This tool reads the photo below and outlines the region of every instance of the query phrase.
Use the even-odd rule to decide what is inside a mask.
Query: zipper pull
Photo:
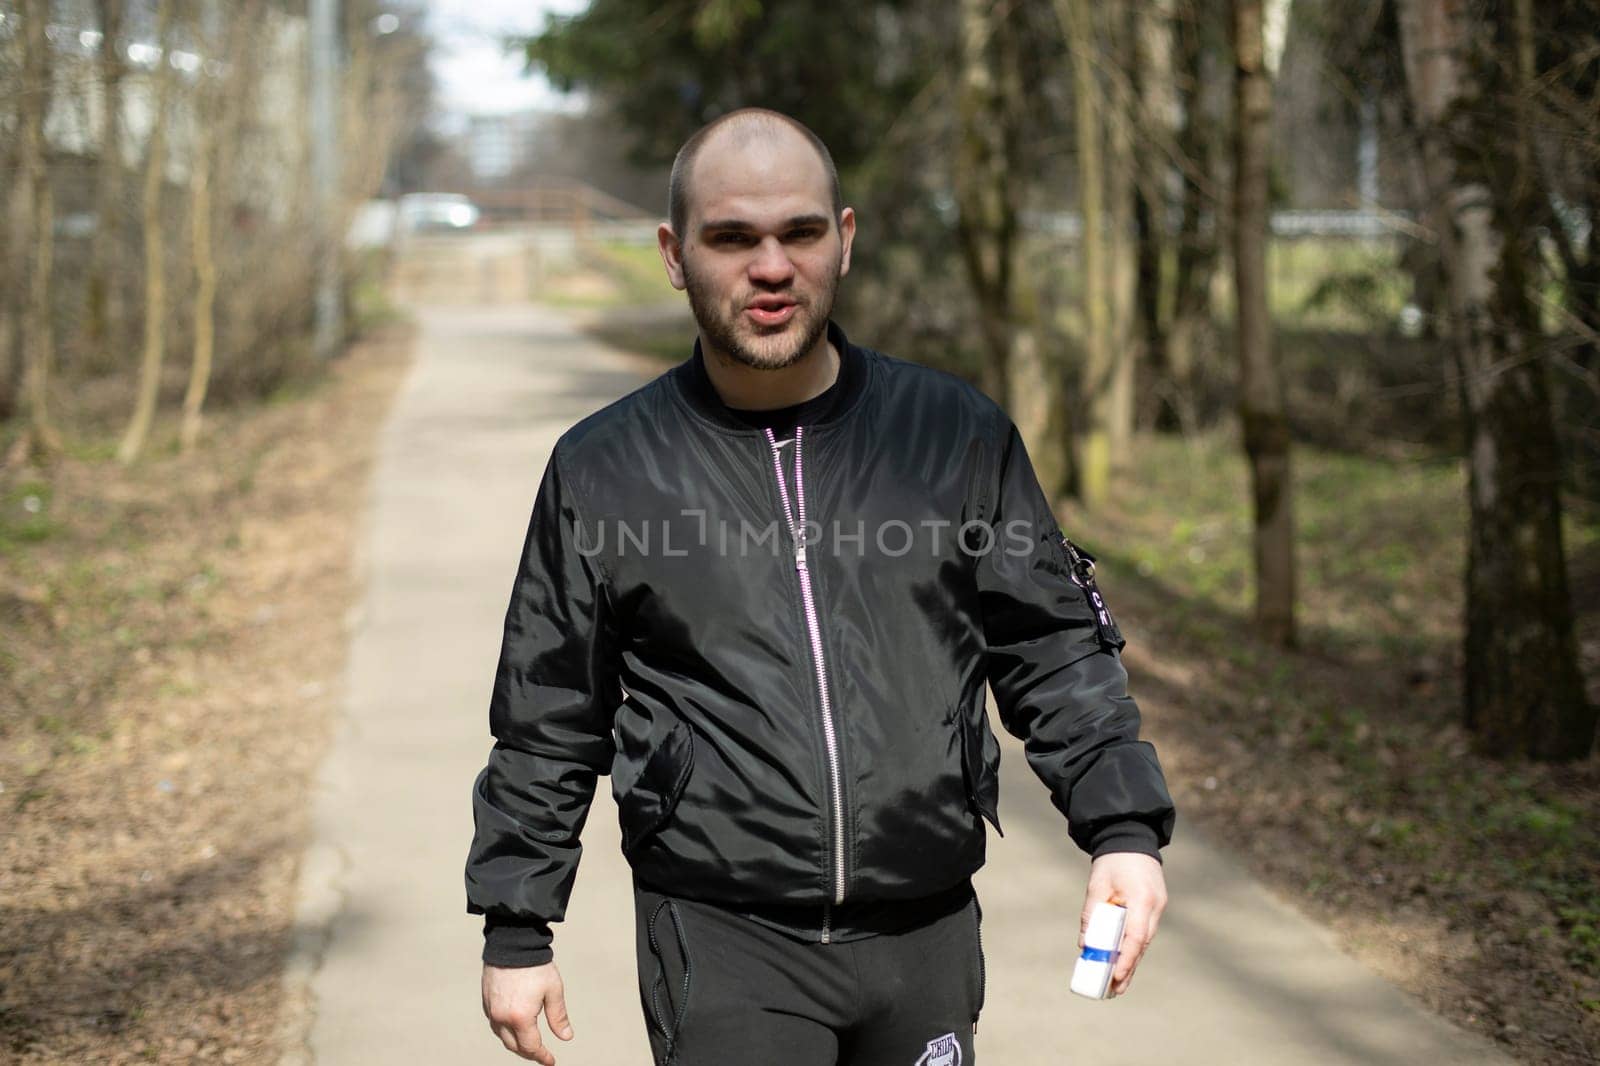
[[[803,571],[807,569],[806,550],[806,546],[803,538],[796,538],[795,557],[795,564],[797,569]]]
[[[830,904],[824,903],[823,912],[823,924],[821,932],[820,941],[823,945],[831,942],[831,931],[830,927],[831,909]]]

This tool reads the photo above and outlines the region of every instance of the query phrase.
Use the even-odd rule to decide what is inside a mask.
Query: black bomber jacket
[[[985,686],[1062,814],[1071,840],[1091,855],[1130,850],[1158,857],[1176,817],[1153,746],[1138,738],[1140,715],[1119,656],[1125,643],[1093,580],[1093,559],[1060,531],[1014,424],[994,402],[954,376],[853,345],[833,322],[828,334],[840,354],[839,397],[828,414],[785,441],[737,420],[706,386],[699,354],[577,423],[557,441],[539,486],[510,599],[489,712],[494,745],[471,793],[475,827],[465,871],[468,913],[485,915],[485,961],[519,967],[549,960],[550,924],[563,918],[581,852],[579,838],[599,775],[609,775],[621,822],[622,847],[637,879],[678,895],[736,906],[817,907],[824,941],[832,918],[855,905],[919,900],[966,880],[985,861],[985,818],[997,828],[999,749],[985,710]]]

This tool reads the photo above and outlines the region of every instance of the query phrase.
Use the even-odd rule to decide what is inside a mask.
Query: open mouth
[[[745,314],[757,325],[765,327],[779,326],[788,322],[798,310],[799,304],[783,298],[760,298],[745,307]]]

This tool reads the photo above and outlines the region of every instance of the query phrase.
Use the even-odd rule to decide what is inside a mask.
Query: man
[[[548,927],[564,914],[597,775],[610,774],[634,885],[640,1000],[656,1062],[685,1066],[953,1065],[974,1063],[972,1036],[984,998],[980,914],[969,876],[983,863],[986,819],[997,827],[999,749],[984,712],[985,684],[1067,821],[1070,839],[1093,856],[1084,909],[1111,898],[1130,908],[1112,994],[1125,991],[1166,902],[1158,849],[1170,840],[1174,810],[1119,660],[1124,641],[1094,585],[1092,560],[1059,531],[1014,426],[997,405],[954,377],[853,345],[829,316],[856,230],[827,150],[805,126],[775,112],[747,109],[724,116],[689,139],[676,159],[659,247],[672,285],[687,292],[700,331],[691,359],[576,424],[557,443],[538,492],[506,620],[490,715],[496,744],[473,789],[476,832],[467,864],[468,911],[485,915],[483,1003],[492,1028],[510,1050],[550,1066],[537,1015],[564,1041],[573,1038]]]

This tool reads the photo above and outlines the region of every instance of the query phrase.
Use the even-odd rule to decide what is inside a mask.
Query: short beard
[[[701,331],[713,347],[743,365],[760,370],[782,369],[794,364],[811,351],[826,331],[836,295],[842,260],[842,250],[825,287],[820,293],[818,302],[803,304],[796,314],[810,314],[810,319],[798,345],[776,357],[761,354],[742,343],[736,331],[739,311],[727,318],[720,314],[713,298],[695,274],[686,254],[683,260],[684,283],[693,315]]]

